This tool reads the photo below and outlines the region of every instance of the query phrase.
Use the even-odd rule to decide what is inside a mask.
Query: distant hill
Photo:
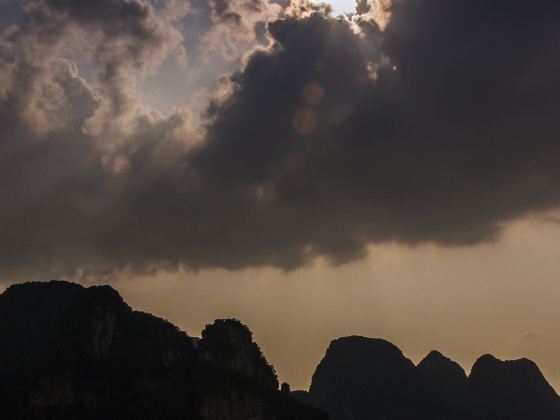
[[[345,337],[333,341],[314,373],[309,393],[294,394],[295,398],[325,409],[330,415],[331,420],[429,420],[560,420],[560,399],[534,363],[526,359],[505,362],[488,355],[480,358],[475,364],[469,378],[458,364],[434,350],[416,366],[394,345],[383,340],[360,337]]]
[[[85,287],[66,282],[55,281],[43,283],[29,283],[10,286],[0,297],[0,419],[152,419],[241,420],[321,420],[328,418],[321,411],[301,403],[278,390],[278,381],[273,368],[265,359],[247,327],[235,320],[219,320],[205,328],[200,339],[193,339],[170,323],[152,315],[132,310],[113,288],[106,286]]]

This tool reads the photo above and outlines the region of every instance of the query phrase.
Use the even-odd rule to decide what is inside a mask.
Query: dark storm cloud
[[[375,29],[362,28],[372,36],[363,40],[348,31],[347,25],[316,16],[303,20],[290,19],[273,23],[269,31],[279,45],[272,54],[256,54],[236,83],[237,92],[217,112],[205,146],[192,155],[192,163],[217,184],[261,188],[267,192],[262,213],[274,216],[265,221],[254,215],[253,224],[265,239],[279,236],[289,244],[342,261],[360,256],[368,243],[394,240],[406,243],[434,242],[460,245],[495,239],[502,222],[556,206],[560,199],[556,186],[560,175],[558,161],[560,124],[555,116],[560,102],[560,6],[543,0],[530,5],[526,2],[460,1],[410,0],[397,3],[392,11],[394,17],[382,36],[383,59],[376,58]],[[323,100],[315,105],[305,104],[302,93],[310,83],[318,83],[325,91]],[[300,136],[292,125],[300,110],[308,108],[313,130]]]
[[[552,209],[560,205],[558,152],[560,89],[560,3],[547,1],[439,0],[401,0],[392,9],[392,20],[383,32],[363,18],[352,24],[293,7],[286,16],[267,25],[274,46],[252,54],[243,69],[229,78],[230,95],[216,97],[208,109],[205,139],[195,147],[184,138],[185,115],[177,113],[165,118],[133,117],[128,135],[108,154],[78,122],[96,113],[108,94],[96,93],[63,61],[54,80],[62,102],[75,103],[80,115],[38,134],[12,106],[1,108],[2,143],[0,191],[5,203],[0,208],[0,266],[4,275],[98,275],[126,269],[135,272],[180,266],[237,268],[266,265],[292,269],[321,254],[337,264],[363,256],[368,244],[391,241],[411,244],[429,242],[451,245],[471,244],[496,239],[502,223],[536,211]],[[82,19],[77,2],[52,1],[49,8]],[[42,101],[35,101],[37,109],[51,109]],[[144,19],[140,7],[135,19]]]
[[[374,199],[386,206],[388,235],[405,242],[419,242],[429,240],[446,243],[471,243],[493,238],[499,231],[500,222],[523,216],[530,211],[547,209],[558,205],[556,186],[560,172],[554,157],[559,151],[558,135],[560,127],[555,116],[560,96],[560,4],[545,1],[529,2],[471,1],[448,2],[432,0],[398,2],[393,11],[393,18],[384,35],[384,50],[397,70],[382,72],[377,84],[352,117],[339,128],[352,143],[349,147],[374,160],[363,159],[370,179],[386,178],[387,194],[374,194]]]
[[[0,38],[0,191],[3,200],[0,209],[0,239],[2,280],[59,273],[77,274],[95,264],[96,271],[111,270],[113,263],[99,256],[99,247],[107,221],[107,213],[116,201],[113,190],[118,178],[116,174],[127,161],[117,153],[122,135],[108,135],[102,139],[93,137],[92,132],[121,131],[114,126],[129,125],[141,128],[146,116],[135,116],[137,107],[130,91],[134,72],[141,72],[158,63],[180,43],[180,35],[145,2],[139,1],[104,1],[100,10],[92,10],[92,2],[56,1],[35,2],[28,6],[25,22],[19,27],[8,28]],[[61,58],[64,44],[77,39],[80,31],[86,31],[93,42],[94,50],[93,65],[97,72],[97,90],[79,76],[74,62]],[[119,117],[133,121],[120,125]],[[170,118],[168,125],[176,121]]]

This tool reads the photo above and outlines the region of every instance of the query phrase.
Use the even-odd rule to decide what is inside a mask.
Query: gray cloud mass
[[[227,94],[210,96],[202,127],[194,125],[185,109],[162,115],[139,105],[134,92],[144,73],[154,72],[169,55],[184,56],[182,34],[147,1],[103,0],[103,7],[88,1],[46,0],[29,5],[26,20],[17,28],[7,28],[0,39],[0,279],[5,280],[55,276],[82,277],[109,276],[117,272],[144,273],[159,269],[268,266],[293,269],[321,255],[337,265],[364,256],[368,244],[395,241],[406,244],[470,245],[498,238],[502,223],[560,205],[560,142],[560,3],[551,1],[445,0],[403,0],[393,3],[390,22],[383,30],[367,19],[367,7],[360,3],[364,15],[350,20],[330,17],[319,7],[306,6],[305,14],[292,8],[277,17],[250,17],[251,25],[265,18],[272,46],[256,48],[240,70],[226,78]],[[64,58],[65,42],[79,30],[91,34],[96,81],[83,80],[73,62]],[[212,1],[215,23],[235,30],[227,11],[254,13],[277,9],[266,2]]]

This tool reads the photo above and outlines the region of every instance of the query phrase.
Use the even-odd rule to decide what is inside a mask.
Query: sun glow
[[[369,17],[377,22],[381,28],[384,28],[390,20],[391,14],[390,10],[393,0],[312,0],[316,3],[328,3],[332,8],[332,14],[335,16],[351,14],[356,14],[358,13]]]
[[[325,2],[332,6],[333,11],[333,15],[337,16],[338,15],[342,15],[350,13],[355,13],[356,9],[356,1],[350,0],[329,0]]]

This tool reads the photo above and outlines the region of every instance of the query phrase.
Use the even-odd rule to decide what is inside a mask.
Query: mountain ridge
[[[483,355],[477,360],[468,376],[460,365],[437,351],[432,351],[415,366],[397,347],[383,340],[358,336],[350,336],[333,340],[315,371],[308,394],[294,396],[326,410],[332,420],[406,419],[415,420],[433,419],[450,420],[560,420],[560,397],[548,383],[535,363],[525,358],[511,361],[502,361],[490,355]]]
[[[236,319],[218,319],[204,328],[200,338],[190,336],[168,321],[148,313],[133,310],[111,286],[84,286],[62,281],[14,284],[0,294],[0,416],[7,419],[91,419],[106,418],[225,420],[425,420],[560,420],[560,397],[548,383],[536,364],[528,359],[502,361],[491,355],[479,356],[468,376],[460,365],[436,350],[432,351],[416,365],[395,345],[383,339],[358,336],[340,337],[331,342],[313,375],[309,391],[290,391],[288,384],[280,385],[275,370],[266,359],[248,327]]]

